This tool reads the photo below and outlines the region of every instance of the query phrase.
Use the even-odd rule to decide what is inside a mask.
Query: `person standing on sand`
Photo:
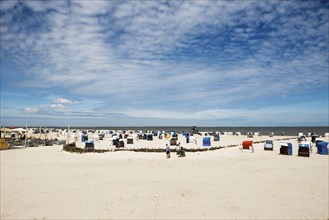
[[[178,156],[180,157],[180,149],[181,145],[180,147],[180,141],[176,146],[176,151]]]
[[[166,144],[166,153],[167,159],[170,158],[170,148],[168,144]]]

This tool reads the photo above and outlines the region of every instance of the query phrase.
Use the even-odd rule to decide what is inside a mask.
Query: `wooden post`
[[[69,144],[69,125],[68,125],[67,138],[67,143],[65,144]]]

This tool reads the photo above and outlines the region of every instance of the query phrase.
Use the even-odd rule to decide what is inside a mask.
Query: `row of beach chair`
[[[298,156],[310,157],[310,153],[312,152],[312,147],[311,143],[304,141],[303,141],[298,144]],[[292,144],[288,142],[280,142],[280,154],[285,155],[292,155],[293,151]],[[317,141],[316,144],[317,149],[317,153],[323,155],[328,155],[328,142],[321,141]],[[251,152],[255,152],[254,151],[253,141],[243,141],[242,144],[242,150],[250,150]],[[273,151],[274,147],[273,141],[271,140],[266,140],[264,144],[264,150],[268,150]]]

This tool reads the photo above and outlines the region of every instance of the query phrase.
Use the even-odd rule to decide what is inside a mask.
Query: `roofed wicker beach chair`
[[[281,142],[280,145],[280,154],[287,155],[292,155],[292,144],[287,142]]]
[[[310,157],[310,152],[311,144],[308,142],[304,141],[300,143],[299,142],[298,147],[299,147],[298,150],[298,156]]]
[[[242,151],[247,150],[251,150],[252,153],[254,153],[253,141],[243,141],[242,144]]]
[[[269,150],[273,151],[273,149],[274,143],[273,145],[273,140],[266,140],[264,144],[264,150]]]

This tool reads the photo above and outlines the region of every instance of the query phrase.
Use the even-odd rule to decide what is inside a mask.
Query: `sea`
[[[243,134],[250,132],[259,132],[263,135],[267,135],[271,132],[274,132],[274,135],[291,136],[296,136],[300,133],[307,135],[313,133],[319,135],[324,136],[325,133],[329,133],[329,126],[283,126],[281,127],[195,127],[200,132],[240,132]],[[152,131],[167,131],[165,132],[175,131],[180,133],[184,131],[189,132],[193,128],[190,126],[149,126],[137,127],[133,126],[129,127],[130,126],[120,127],[99,127],[71,127],[71,129],[86,129],[109,130],[131,130]]]

